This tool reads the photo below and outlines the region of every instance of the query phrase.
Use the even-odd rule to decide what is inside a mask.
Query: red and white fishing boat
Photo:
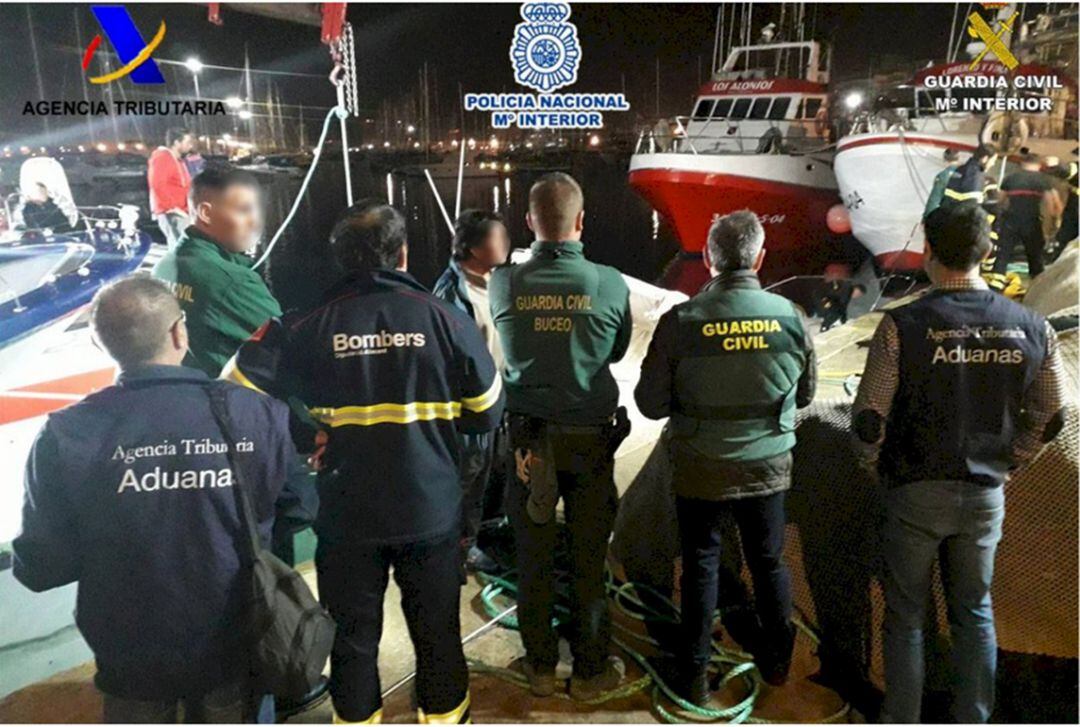
[[[828,92],[829,70],[828,48],[815,41],[769,42],[734,47],[711,81],[701,87],[691,116],[675,118],[672,129],[663,121],[651,132],[642,135],[630,163],[629,182],[673,227],[683,249],[661,280],[664,286],[693,294],[708,277],[700,258],[710,225],[717,216],[747,208],[758,215],[765,227],[767,252],[762,275],[773,280],[797,274],[818,273],[837,255],[839,244],[826,228],[826,212],[839,201],[829,146]]]
[[[982,142],[1005,157],[987,172],[996,179],[1004,175],[1003,163],[1019,149],[1065,161],[1076,160],[1077,137],[1075,72],[1077,45],[1076,5],[1052,15],[1041,15],[1023,25],[1011,50],[1022,63],[1011,71],[988,52],[980,61],[956,61],[923,68],[906,83],[879,91],[872,108],[858,116],[851,131],[838,141],[834,170],[843,202],[850,215],[852,233],[871,252],[882,269],[894,271],[913,271],[922,267],[924,234],[920,222],[934,177],[945,167],[944,149],[957,149],[962,163]],[[941,111],[945,105],[962,110],[965,97],[997,98],[1010,90],[982,84],[975,78],[1025,77],[1042,86],[1026,90],[1028,97],[1048,95],[1052,103],[1050,113]],[[1010,17],[1016,6],[1006,6],[999,17]]]

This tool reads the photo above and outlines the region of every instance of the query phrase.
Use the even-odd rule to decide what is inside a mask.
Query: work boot
[[[497,574],[502,570],[496,560],[483,550],[474,544],[467,550],[465,565],[467,570],[475,573],[478,572],[493,575]]]
[[[785,632],[778,635],[770,646],[764,649],[761,655],[755,657],[755,662],[764,681],[770,685],[778,687],[784,685],[787,681],[791,666],[795,636],[795,626],[789,623]]]
[[[522,657],[519,661],[523,672],[528,680],[530,691],[534,696],[543,697],[548,697],[553,695],[556,690],[556,685],[555,668],[545,669],[534,667],[526,658]]]
[[[572,699],[582,702],[589,702],[616,688],[622,680],[625,674],[625,664],[617,656],[608,656],[602,671],[593,677],[582,678],[573,673],[571,678],[569,692]]]

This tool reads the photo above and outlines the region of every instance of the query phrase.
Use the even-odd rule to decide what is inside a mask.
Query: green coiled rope
[[[639,665],[646,675],[585,703],[595,705],[631,696],[652,687],[652,706],[658,716],[667,723],[714,722],[765,724],[768,720],[753,717],[753,710],[761,689],[761,679],[749,654],[728,648],[713,640],[710,663],[724,673],[720,683],[723,687],[738,679],[745,681],[746,695],[734,705],[718,708],[702,707],[683,699],[665,682],[645,656],[618,636],[613,636],[612,641]],[[675,624],[679,622],[679,609],[669,598],[645,585],[630,582],[616,584],[609,570],[606,575],[606,589],[620,613],[633,621]],[[479,596],[486,612],[493,618],[504,612],[506,605],[497,603],[498,599],[517,595],[517,585],[511,578],[477,574],[484,585]],[[476,660],[469,660],[471,671],[487,674],[525,689],[530,685],[524,675],[507,668],[492,666]],[[616,622],[611,625],[621,634],[659,649],[659,643],[648,635],[631,630]],[[844,704],[840,710],[820,722],[835,723],[845,720],[850,711],[850,705]],[[666,613],[645,603],[638,592],[646,592],[662,605]],[[565,605],[557,603],[553,626],[570,612]],[[500,626],[515,630],[519,627],[515,616],[501,619]],[[817,643],[817,636],[800,620],[796,619],[795,624]],[[675,704],[680,711],[666,709],[663,697]]]

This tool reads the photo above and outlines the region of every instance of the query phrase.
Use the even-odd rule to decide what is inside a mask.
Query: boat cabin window
[[[713,118],[727,118],[731,112],[733,103],[733,99],[729,98],[721,98],[716,101],[716,105],[712,113]]]
[[[769,107],[772,100],[770,97],[759,97],[754,102],[750,111],[749,117],[753,119],[764,119],[768,114]]]
[[[742,119],[746,117],[751,104],[751,99],[747,98],[739,98],[734,103],[729,118],[736,119]]]
[[[802,105],[802,118],[809,119],[815,118],[822,104],[822,99],[810,97],[805,99]]]
[[[772,106],[768,114],[768,119],[773,120],[781,120],[785,119],[792,99],[789,97],[777,97],[774,101]]]
[[[697,104],[692,116],[695,120],[704,120],[709,118],[712,113],[712,109],[715,102],[715,99],[700,99]]]
[[[937,89],[930,91],[924,88],[918,88],[916,95],[916,107],[914,111],[914,116],[918,117],[923,116],[933,116],[939,113],[938,109],[935,103],[935,99],[945,99],[947,95],[946,90]]]

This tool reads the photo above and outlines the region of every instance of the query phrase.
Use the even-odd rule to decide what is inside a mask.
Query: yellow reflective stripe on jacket
[[[487,391],[480,395],[475,397],[463,397],[462,402],[462,406],[467,410],[475,413],[479,413],[488,409],[498,401],[502,388],[501,375],[497,373],[491,386]]]
[[[337,408],[313,408],[309,411],[315,419],[332,427],[352,425],[357,426],[368,426],[385,423],[407,424],[419,421],[452,420],[461,417],[461,402],[412,402],[405,404],[385,403],[366,406],[349,406]]]
[[[383,709],[379,707],[370,717],[365,720],[357,721],[349,721],[344,719],[337,714],[336,709],[333,714],[332,724],[382,724]]]
[[[470,701],[470,695],[467,693],[463,701],[454,709],[448,712],[440,714],[427,714],[421,709],[417,710],[419,724],[456,724],[471,723],[471,718],[469,713]]]
[[[235,354],[226,364],[218,378],[231,382],[260,393],[266,393],[252,382],[238,367]]]
[[[982,191],[962,192],[958,192],[947,187],[944,191],[945,196],[958,201],[975,200],[979,202],[983,201],[984,194]]]

